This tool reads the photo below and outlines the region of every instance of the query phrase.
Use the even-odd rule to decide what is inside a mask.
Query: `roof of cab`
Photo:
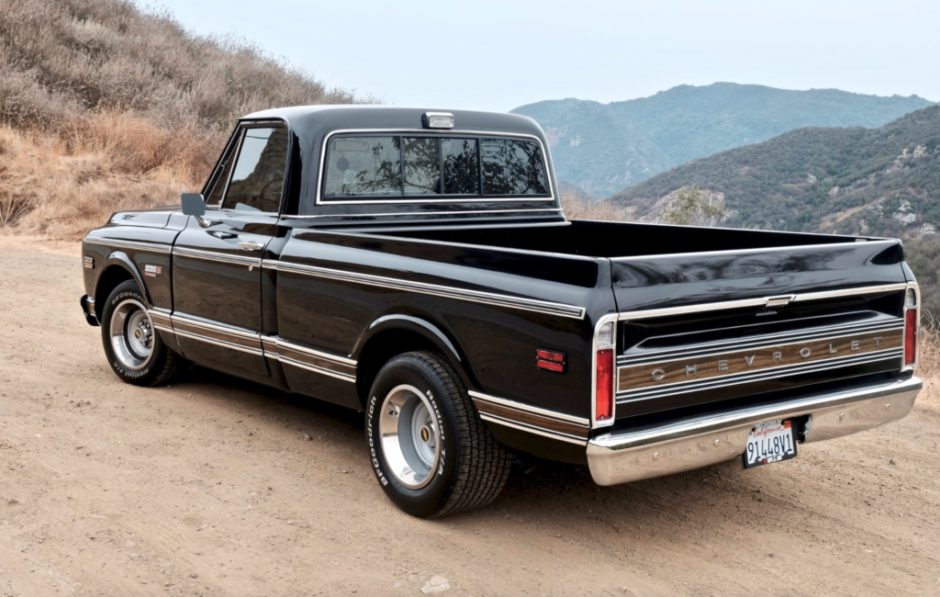
[[[454,131],[462,132],[515,134],[532,135],[544,140],[544,134],[538,124],[531,118],[515,114],[459,110],[367,105],[313,105],[268,109],[244,116],[239,120],[284,120],[298,136],[310,140],[337,130],[426,130],[430,132],[447,132],[448,129],[425,129],[421,119],[426,112],[446,112],[454,115],[455,121]]]

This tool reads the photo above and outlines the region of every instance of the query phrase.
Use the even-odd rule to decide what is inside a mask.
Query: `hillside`
[[[143,12],[133,2],[122,0],[0,0],[0,169],[0,233],[19,231],[73,238],[102,223],[111,212],[124,208],[177,202],[180,191],[199,189],[238,116],[258,109],[282,105],[354,102],[349,92],[330,89],[303,72],[249,44],[235,40],[198,37],[188,32],[169,15]]]
[[[735,149],[685,164],[625,190],[611,197],[614,202],[631,210],[636,217],[645,217],[655,212],[663,197],[682,186],[697,184],[701,189],[723,194],[725,205],[733,214],[725,223],[734,226],[855,234],[892,235],[910,238],[934,231],[940,220],[940,107],[934,106],[911,113],[878,129],[850,128],[807,128],[790,132],[765,142]]]
[[[611,201],[634,219],[656,219],[669,201],[669,195],[683,186],[694,184],[723,202],[732,215],[721,225],[761,228],[899,237],[904,239],[909,260],[925,291],[925,301],[940,315],[940,264],[940,239],[936,234],[940,224],[940,107],[932,106],[912,113],[877,129],[849,128],[808,128],[790,132],[765,142],[738,148],[680,166],[616,194]]]
[[[717,83],[706,86],[681,86],[644,98],[607,104],[575,99],[545,101],[516,108],[513,112],[530,116],[539,122],[550,138],[557,177],[597,197],[607,196],[685,162],[744,145],[760,142],[794,129],[813,126],[834,127],[878,127],[912,111],[928,106],[931,102],[918,97],[878,97],[833,90],[790,91],[755,85]]]

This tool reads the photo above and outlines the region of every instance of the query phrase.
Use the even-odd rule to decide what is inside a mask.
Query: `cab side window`
[[[287,129],[283,127],[252,127],[243,129],[237,157],[234,161],[233,171],[221,207],[226,209],[275,213],[279,211],[281,196],[287,167],[288,141]]]

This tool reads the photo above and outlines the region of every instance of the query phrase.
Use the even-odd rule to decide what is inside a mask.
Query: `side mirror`
[[[200,217],[205,215],[206,211],[206,206],[204,198],[201,194],[191,193],[183,193],[181,196],[182,211],[184,215]]]

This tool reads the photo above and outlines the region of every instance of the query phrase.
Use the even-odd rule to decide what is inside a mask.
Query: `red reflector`
[[[564,364],[548,361],[541,360],[537,360],[537,366],[538,368],[555,372],[564,372],[565,367]]]
[[[917,309],[910,309],[906,311],[905,320],[905,336],[904,359],[904,366],[910,366],[914,365],[917,359],[917,332],[918,328],[917,313]]]
[[[596,405],[595,412],[597,421],[608,420],[613,416],[613,349],[605,349],[597,352],[596,359]]]
[[[537,349],[537,358],[560,363],[564,363],[566,358],[565,353],[553,351],[542,349]]]

